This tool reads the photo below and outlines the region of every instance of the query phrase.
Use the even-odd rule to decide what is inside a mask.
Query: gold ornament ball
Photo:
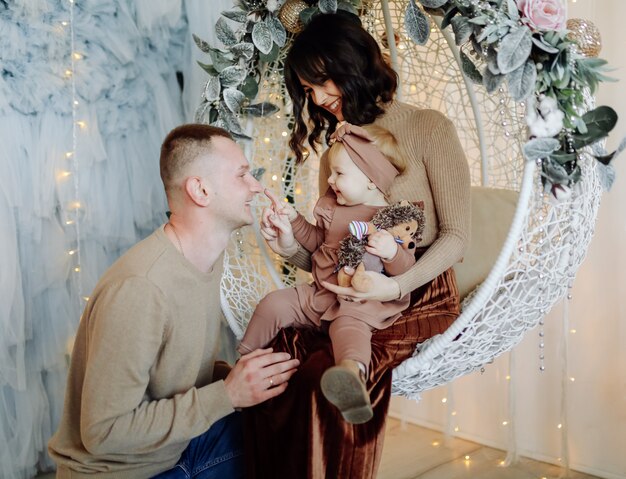
[[[568,20],[566,26],[570,32],[567,37],[576,42],[579,50],[581,54],[587,57],[597,57],[601,51],[602,45],[601,37],[599,29],[591,22],[584,19],[574,18]]]
[[[300,13],[310,6],[303,0],[287,0],[285,4],[281,8],[278,14],[279,19],[287,31],[295,34],[300,32],[304,27],[300,19]]]

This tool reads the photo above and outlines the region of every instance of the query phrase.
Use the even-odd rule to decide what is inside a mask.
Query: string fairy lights
[[[78,119],[78,107],[80,103],[77,98],[76,85],[76,62],[84,59],[84,55],[76,51],[75,33],[74,0],[69,0],[69,21],[61,22],[64,27],[69,26],[70,45],[69,62],[69,68],[65,70],[64,75],[70,83],[71,101],[71,134],[72,140],[71,149],[65,153],[65,157],[69,162],[69,169],[60,171],[57,175],[57,182],[72,177],[73,198],[66,206],[66,215],[65,225],[73,230],[75,241],[75,246],[66,252],[73,261],[72,270],[75,274],[73,278],[79,300],[88,301],[88,297],[83,295],[82,279],[81,222],[81,213],[84,209],[84,204],[80,200],[79,164],[77,155],[78,131],[87,129],[87,122]]]

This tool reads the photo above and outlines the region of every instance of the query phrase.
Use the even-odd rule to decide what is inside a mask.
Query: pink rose
[[[566,24],[566,15],[564,7],[561,0],[516,0],[519,11],[522,13],[523,20],[534,30],[561,30],[565,28]]]

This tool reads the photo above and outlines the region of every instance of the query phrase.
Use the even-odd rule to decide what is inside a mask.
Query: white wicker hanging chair
[[[469,162],[473,186],[490,188],[474,188],[473,195],[483,195],[495,202],[499,201],[499,191],[517,192],[517,203],[508,232],[496,261],[486,278],[462,302],[462,313],[446,332],[421,344],[413,357],[405,361],[394,370],[392,393],[412,398],[419,398],[419,393],[481,368],[520,342],[525,332],[537,326],[554,304],[566,294],[583,259],[592,236],[601,194],[601,188],[593,159],[587,157],[581,165],[584,174],[568,200],[556,202],[543,193],[536,164],[524,161],[520,147],[526,140],[525,107],[510,100],[505,90],[489,95],[480,87],[476,87],[461,73],[458,49],[448,31],[439,29],[435,20],[431,19],[431,34],[428,44],[422,47],[414,45],[404,33],[403,17],[408,1],[373,2],[364,24],[378,39],[395,37],[385,34],[385,25],[392,26],[399,38],[395,49],[390,45],[392,58],[400,76],[402,101],[422,107],[440,110],[455,123]],[[240,338],[256,304],[271,288],[288,286],[307,279],[267,249],[255,226],[236,233],[225,258],[225,273],[222,285],[222,309],[235,335]],[[264,183],[293,201],[300,212],[311,214],[317,195],[317,164],[312,157],[296,171],[286,141],[290,118],[288,105],[285,110],[249,125],[251,136],[255,139],[248,152],[254,167],[265,167]],[[279,60],[265,74],[260,93],[262,98],[279,104],[286,97]],[[472,230],[481,231],[490,226],[474,224]]]

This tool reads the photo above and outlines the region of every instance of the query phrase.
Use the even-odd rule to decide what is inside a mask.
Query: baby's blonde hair
[[[388,130],[377,125],[370,124],[362,126],[370,135],[374,139],[374,144],[381,152],[392,164],[398,171],[400,175],[406,170],[406,162],[401,152],[400,148],[394,135]],[[337,141],[328,149],[328,161],[333,160],[343,146],[341,142]]]

